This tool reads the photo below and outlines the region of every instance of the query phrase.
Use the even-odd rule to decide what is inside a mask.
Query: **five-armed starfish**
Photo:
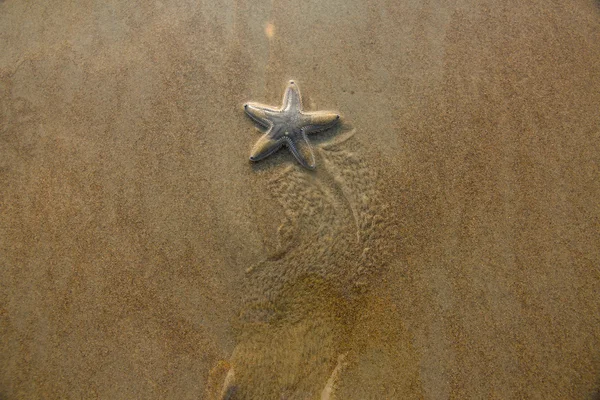
[[[307,134],[323,131],[333,126],[339,120],[340,115],[330,112],[303,112],[300,91],[295,81],[290,81],[284,95],[282,108],[278,109],[255,103],[248,103],[244,105],[246,113],[259,124],[268,129],[264,135],[257,141],[251,152],[250,161],[257,161],[261,160],[272,154],[285,144],[301,165],[312,170],[316,166],[314,154],[307,138]]]

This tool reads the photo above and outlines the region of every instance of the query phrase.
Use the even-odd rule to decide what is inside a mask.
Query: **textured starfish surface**
[[[338,114],[330,112],[303,112],[300,91],[295,81],[290,81],[285,91],[282,107],[279,109],[256,103],[248,103],[244,105],[246,113],[256,122],[267,129],[263,136],[257,141],[251,152],[250,161],[258,161],[264,159],[278,150],[285,144],[301,165],[312,170],[316,167],[315,156],[308,140],[307,135],[325,130],[336,124],[340,118]]]

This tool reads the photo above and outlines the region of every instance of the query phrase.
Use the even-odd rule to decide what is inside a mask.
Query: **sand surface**
[[[600,3],[591,0],[523,1],[177,1],[53,1],[0,0],[0,399],[472,399],[592,399],[600,396]],[[278,105],[289,78],[300,84],[306,110],[335,110],[344,117],[338,128],[316,135],[317,171],[303,170],[286,150],[252,166],[247,156],[260,133],[241,107],[246,100]]]

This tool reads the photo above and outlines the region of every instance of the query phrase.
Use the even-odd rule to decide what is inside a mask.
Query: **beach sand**
[[[493,398],[594,399],[600,394],[600,4],[595,0],[555,1],[323,1],[35,2],[5,0],[0,1],[0,342],[0,399],[221,399],[404,399]],[[241,107],[247,100],[278,106],[289,79],[299,82],[306,110],[330,110],[342,114],[340,126],[313,136],[318,162],[314,172],[301,168],[286,149],[254,165],[247,160],[260,132]]]

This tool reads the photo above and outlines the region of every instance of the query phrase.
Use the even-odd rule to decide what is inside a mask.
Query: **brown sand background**
[[[337,359],[339,345],[349,350],[349,362],[336,379],[337,399],[415,398],[496,398],[583,399],[599,395],[600,379],[600,4],[591,0],[526,1],[190,1],[70,1],[42,2],[3,0],[0,11],[0,399],[120,398],[183,399],[212,398],[220,368],[226,371],[241,340],[235,321],[243,305],[247,268],[261,262],[272,250],[281,211],[264,181],[294,160],[285,152],[255,169],[246,160],[257,133],[239,106],[249,100],[278,104],[288,78],[300,82],[306,108],[339,110],[355,132],[352,146],[378,178],[376,185],[393,237],[401,237],[362,300],[351,305],[353,318],[338,319],[344,333],[323,333],[337,344],[322,342],[324,374],[302,381],[311,398],[319,398]],[[306,332],[288,337],[290,322],[277,333],[258,327],[252,334],[275,347],[271,367],[287,371],[285,361],[295,352],[284,339],[309,340]],[[307,292],[309,317],[342,304],[315,286]],[[280,385],[257,369],[240,388],[239,398],[252,398],[255,384],[274,394]],[[288,387],[289,398],[304,398]]]

